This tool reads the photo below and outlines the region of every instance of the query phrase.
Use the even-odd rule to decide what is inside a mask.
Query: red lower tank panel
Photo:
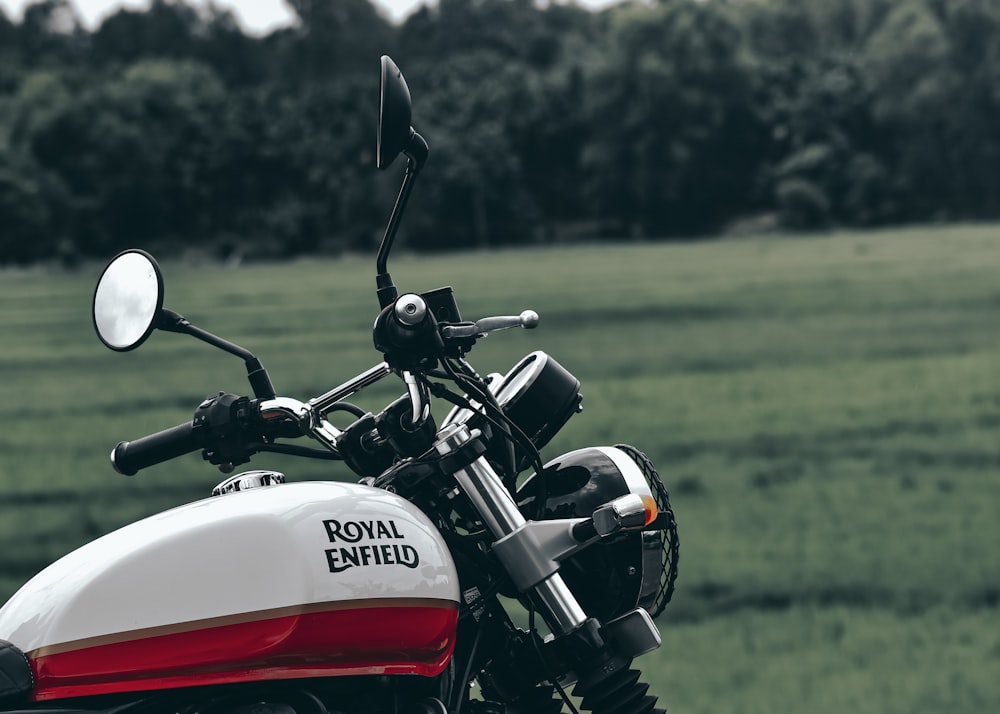
[[[453,652],[458,613],[456,603],[448,600],[398,598],[315,604],[164,626],[75,641],[27,653],[35,678],[34,701],[144,690],[292,678],[384,674],[437,675],[444,669]]]

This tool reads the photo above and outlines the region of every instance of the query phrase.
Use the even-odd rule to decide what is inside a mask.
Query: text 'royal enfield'
[[[203,400],[189,422],[114,447],[113,467],[125,475],[195,450],[227,472],[259,451],[342,461],[360,476],[360,483],[286,481],[278,472],[250,471],[217,485],[212,497],[141,520],[93,541],[52,564],[23,586],[0,611],[0,710],[7,712],[233,714],[533,714],[584,709],[607,714],[662,712],[631,661],[661,644],[653,619],[672,597],[678,557],[676,525],[665,487],[646,456],[627,445],[582,448],[543,463],[539,452],[581,406],[580,381],[541,350],[528,354],[505,374],[482,379],[465,359],[479,338],[499,329],[537,326],[536,313],[464,321],[451,287],[400,295],[387,270],[387,259],[409,192],[428,155],[427,143],[411,126],[410,92],[396,65],[382,57],[376,165],[384,169],[401,153],[407,157],[406,173],[377,258],[376,287],[381,310],[374,323],[374,343],[384,362],[306,402],[278,395],[256,356],[163,308],[163,279],[154,258],[137,249],[120,253],[105,268],[94,295],[93,316],[98,336],[111,350],[131,351],[156,329],[189,334],[244,359],[253,397],[220,393]],[[406,393],[377,414],[367,413],[345,400],[390,374],[402,378]],[[430,412],[433,398],[452,403],[440,424]],[[353,422],[341,430],[329,421],[331,412],[347,413]],[[287,443],[305,435],[313,446]]]

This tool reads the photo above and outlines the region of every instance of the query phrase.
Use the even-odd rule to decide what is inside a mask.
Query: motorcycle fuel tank
[[[33,701],[121,692],[272,679],[370,674],[437,675],[446,665],[453,650],[458,611],[458,579],[451,556],[435,527],[415,506],[387,491],[346,483],[313,482],[286,484],[244,491],[192,503],[128,525],[72,552],[33,577],[0,610],[0,637],[25,652],[34,676]]]

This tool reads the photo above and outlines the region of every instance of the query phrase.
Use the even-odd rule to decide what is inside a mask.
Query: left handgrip
[[[120,442],[111,453],[111,462],[117,472],[128,476],[135,475],[139,470],[197,450],[203,446],[191,421],[135,440]]]

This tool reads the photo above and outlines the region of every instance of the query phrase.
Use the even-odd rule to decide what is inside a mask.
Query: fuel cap
[[[230,477],[218,484],[212,491],[213,496],[223,495],[256,488],[278,485],[286,482],[285,476],[281,472],[266,470],[254,470],[240,473]]]

